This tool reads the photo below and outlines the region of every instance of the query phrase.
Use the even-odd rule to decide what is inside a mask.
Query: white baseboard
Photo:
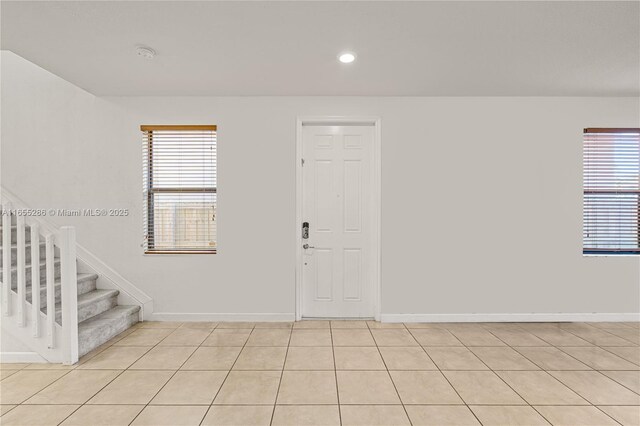
[[[0,352],[0,362],[5,363],[46,363],[49,362],[35,352]]]
[[[440,322],[635,322],[640,321],[640,313],[535,313],[513,314],[481,314],[381,314],[381,322],[431,322],[435,323]],[[171,313],[153,312],[147,320],[152,321],[175,321],[179,322],[212,321],[226,321],[230,322],[237,321],[260,322],[295,321],[295,313]]]
[[[387,322],[391,323],[404,322],[408,323],[417,322],[430,322],[434,323],[443,322],[635,322],[640,321],[640,313],[534,313],[512,314],[487,314],[475,313],[473,314],[381,314],[381,322]]]
[[[200,321],[204,322],[209,321],[226,321],[231,322],[235,321],[264,322],[272,322],[295,321],[295,313],[171,313],[153,312],[147,320],[154,321],[167,321],[190,322]]]

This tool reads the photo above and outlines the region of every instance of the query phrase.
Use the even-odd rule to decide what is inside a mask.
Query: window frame
[[[215,187],[173,187],[153,188],[153,181],[154,174],[153,169],[153,131],[211,131],[215,133],[216,137],[216,151],[217,149],[217,125],[140,125],[140,131],[147,135],[144,141],[147,145],[146,150],[147,154],[145,160],[147,161],[146,182],[144,189],[146,200],[145,236],[144,255],[205,254],[217,254],[217,237],[216,240],[216,248],[210,249],[185,250],[173,249],[150,249],[148,240],[150,224],[155,222],[155,199],[154,195],[160,193],[210,193],[217,194],[217,178]],[[215,166],[217,171],[217,155]]]
[[[592,195],[608,195],[613,194],[611,190],[595,190],[587,189],[584,174],[586,166],[586,162],[584,158],[584,154],[586,147],[585,139],[587,134],[609,134],[638,133],[640,139],[640,128],[583,128],[583,182],[582,186],[583,192],[583,245],[582,250],[583,256],[640,256],[640,190],[614,191],[613,193],[623,195],[635,195],[638,197],[636,209],[637,213],[636,227],[637,243],[638,248],[632,249],[600,248],[586,248],[584,239],[586,226],[585,219],[585,196],[589,194]],[[640,154],[638,160],[640,163]]]

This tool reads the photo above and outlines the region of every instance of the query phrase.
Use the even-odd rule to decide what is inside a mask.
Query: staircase
[[[140,305],[118,305],[119,289],[102,289],[97,287],[98,275],[90,272],[78,272],[78,263],[75,253],[75,228],[63,227],[55,234],[40,235],[39,225],[34,219],[4,214],[0,230],[2,237],[0,251],[0,280],[2,284],[2,330],[10,333],[51,362],[75,363],[80,357],[124,331],[139,321]],[[9,213],[12,207],[5,204],[3,213]]]

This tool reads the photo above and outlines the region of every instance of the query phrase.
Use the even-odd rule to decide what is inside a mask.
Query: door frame
[[[299,322],[302,318],[302,264],[303,260],[302,251],[302,241],[301,228],[303,219],[302,214],[303,205],[302,200],[303,185],[302,170],[303,125],[337,125],[341,126],[356,125],[372,125],[374,129],[374,160],[372,165],[374,170],[374,186],[372,191],[374,198],[374,216],[371,248],[375,251],[375,264],[373,268],[373,282],[372,295],[374,307],[374,319],[380,322],[381,308],[381,249],[380,244],[381,226],[381,117],[369,116],[298,116],[296,126],[296,211],[295,234],[296,251],[295,274],[295,319]]]

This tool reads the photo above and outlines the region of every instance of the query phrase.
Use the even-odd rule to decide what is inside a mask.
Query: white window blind
[[[588,254],[640,254],[640,129],[631,128],[625,129],[589,128],[584,130],[583,167],[583,253]]]
[[[216,253],[217,146],[216,125],[179,126],[163,125],[142,125],[141,129],[143,136],[143,150],[144,234],[145,253]]]

